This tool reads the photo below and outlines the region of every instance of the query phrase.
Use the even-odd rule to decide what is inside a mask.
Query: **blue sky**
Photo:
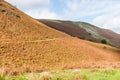
[[[120,33],[120,0],[5,0],[12,4],[17,6],[17,8],[18,8],[27,14],[35,18],[42,19],[57,19],[64,20],[81,21],[88,22],[97,26],[104,28],[110,29],[116,32]]]

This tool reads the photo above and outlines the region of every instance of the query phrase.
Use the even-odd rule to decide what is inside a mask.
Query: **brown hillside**
[[[66,35],[60,32],[47,27],[47,26],[41,23],[39,23],[35,20],[25,14],[17,9],[13,6],[12,6],[4,1],[3,1],[1,2],[0,3],[0,39],[3,40],[1,39],[9,40],[13,39],[18,40],[28,40],[26,39],[33,40],[37,39],[52,38],[63,37]]]
[[[40,19],[42,20],[37,20],[39,21],[47,25],[49,25],[47,26],[55,29],[66,33],[72,36],[77,37],[81,39],[83,39],[95,42],[101,42],[102,39],[105,39],[109,45],[115,46],[116,47],[120,47],[120,42],[119,44],[120,40],[120,34],[118,34],[109,30],[100,28],[85,22],[78,22],[68,21],[54,20]]]
[[[120,34],[118,34],[112,31],[105,29],[98,29],[99,33],[107,38],[112,42],[115,44],[113,45],[119,48],[120,48]]]
[[[82,67],[83,68],[92,68],[92,67],[96,68],[105,67],[120,68],[120,50],[116,48],[111,47],[106,45],[93,43],[88,41],[81,40],[76,38],[71,38],[71,37],[69,38],[62,38],[51,40],[45,40],[43,41],[39,40],[35,41],[13,42],[1,43],[0,58],[1,59],[0,62],[1,63],[0,68],[4,70],[6,74],[14,74],[26,72],[37,72],[45,70],[53,69],[57,69],[78,68]]]
[[[0,3],[0,73],[11,74],[15,75],[19,73],[32,72],[39,72],[44,70],[55,69],[77,68],[89,68],[96,67],[94,68],[103,67],[112,67],[114,68],[119,67],[120,69],[120,50],[116,48],[101,44],[99,44],[83,40],[73,37],[69,36],[66,34],[59,31],[53,29],[35,20],[28,16],[9,4],[3,1],[1,2]]]
[[[66,33],[74,37],[77,37],[81,39],[90,40],[97,42],[101,42],[100,41],[96,39],[91,36],[90,35],[87,31],[79,27],[72,22],[70,21],[65,21],[55,20],[57,21],[53,20],[54,21],[50,20],[40,19],[42,20],[38,20],[41,22],[47,25],[49,25],[47,26],[55,29]]]

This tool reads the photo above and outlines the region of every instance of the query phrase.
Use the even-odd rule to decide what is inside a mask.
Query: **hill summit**
[[[52,28],[66,33],[74,37],[75,37],[86,40],[99,43],[104,43],[104,42],[109,45],[116,47],[120,48],[118,47],[120,47],[120,42],[119,44],[120,38],[120,34],[118,34],[112,31],[107,29],[103,29],[98,27],[85,22],[81,22],[69,21],[56,20],[44,19],[40,19],[42,20],[37,20],[47,25]]]
[[[47,27],[47,26],[42,23],[37,23],[39,22],[35,20],[29,16],[25,14],[19,10],[15,7],[11,5],[10,4],[5,2],[6,1],[1,1],[0,4],[0,39],[3,40],[1,39],[8,40],[29,40],[27,39],[31,40],[40,39],[56,37],[64,36],[64,34],[63,33]]]

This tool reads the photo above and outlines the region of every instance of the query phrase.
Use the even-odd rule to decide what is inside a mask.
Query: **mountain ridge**
[[[120,34],[113,32],[112,30],[106,29],[101,28],[93,25],[86,22],[82,22],[78,21],[80,22],[76,21],[78,22],[70,21],[55,20],[45,19],[41,19],[37,21],[39,21],[42,22],[48,26],[60,31],[64,32],[72,36],[85,39],[86,37],[86,41],[87,40],[95,42],[99,42],[100,43],[102,39],[104,39],[108,42],[106,43],[115,47],[120,47],[119,40],[120,42]]]

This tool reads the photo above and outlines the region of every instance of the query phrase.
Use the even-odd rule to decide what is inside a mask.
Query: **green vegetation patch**
[[[120,80],[120,70],[118,69],[74,69],[70,70],[56,70],[44,72],[38,73],[28,73],[23,75],[15,76],[0,76],[0,80]]]

